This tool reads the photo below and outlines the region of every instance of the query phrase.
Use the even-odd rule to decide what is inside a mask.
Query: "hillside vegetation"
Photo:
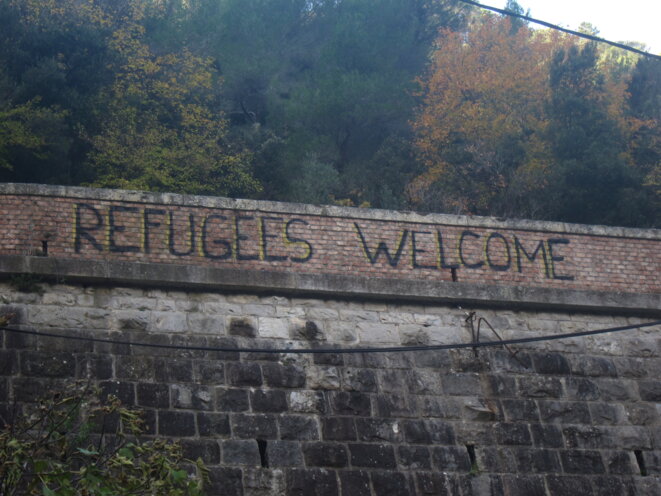
[[[552,31],[534,29],[520,21],[475,10],[453,0],[0,0],[0,181],[50,183],[246,197],[264,199],[647,227],[661,227],[661,62]],[[507,7],[521,12],[521,6],[510,0]]]

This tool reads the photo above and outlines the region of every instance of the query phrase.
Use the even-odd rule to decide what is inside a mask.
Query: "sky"
[[[599,36],[613,41],[637,41],[645,43],[648,51],[661,55],[661,0],[518,0],[519,4],[526,10],[530,9],[529,16],[575,30],[583,22],[589,22],[600,31]],[[506,0],[483,0],[479,3],[500,8],[504,7]]]

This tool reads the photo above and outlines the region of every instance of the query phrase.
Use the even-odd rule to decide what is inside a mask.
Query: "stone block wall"
[[[177,439],[191,458],[201,457],[210,469],[209,495],[237,496],[560,495],[661,495],[661,324],[605,334],[493,347],[382,352],[378,348],[468,344],[481,340],[557,337],[561,334],[650,323],[661,317],[661,231],[438,215],[38,185],[0,184],[0,315],[16,314],[10,328],[60,336],[35,336],[0,329],[0,421],[7,422],[14,411],[76,379],[89,379],[103,391],[144,412],[148,435]],[[329,354],[292,351],[330,349]]]
[[[90,378],[105,391],[144,411],[148,434],[180,440],[189,458],[201,457],[211,470],[210,495],[466,495],[661,494],[660,342],[658,326],[619,333],[495,348],[388,353],[308,354],[176,350],[30,336],[0,331],[0,416],[7,420],[13,408],[76,378]],[[347,348],[472,342],[467,316],[473,310],[505,339],[598,329],[644,322],[650,319],[593,313],[522,311],[442,305],[257,295],[251,294],[42,283],[43,294],[19,292],[6,281],[0,285],[0,315],[11,312],[17,315],[11,327],[132,342],[223,348]],[[496,337],[482,324],[481,341]]]

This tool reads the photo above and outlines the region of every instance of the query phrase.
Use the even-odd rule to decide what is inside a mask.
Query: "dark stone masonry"
[[[0,249],[0,315],[15,314],[9,327],[65,336],[109,339],[113,344],[0,331],[0,423],[10,418],[14,409],[77,379],[91,379],[103,392],[143,411],[148,434],[179,440],[188,458],[202,458],[210,469],[209,495],[661,495],[661,324],[631,330],[506,346],[418,351],[341,353],[355,349],[447,345],[553,335],[637,325],[661,320],[661,231],[427,216],[442,232],[471,232],[485,240],[483,248],[516,247],[516,239],[555,240],[542,246],[557,275],[538,258],[537,274],[517,273],[513,250],[509,261],[467,250],[476,244],[474,235],[463,234],[467,264],[456,268],[460,282],[452,282],[449,268],[437,281],[430,274],[443,270],[414,267],[432,264],[424,240],[430,227],[414,227],[419,219],[397,213],[240,201],[234,233],[214,231],[217,242],[195,238],[199,256],[189,264],[158,253],[167,216],[161,212],[204,208],[209,235],[224,220],[213,211],[213,199],[78,189],[4,185]],[[373,240],[377,223],[396,223],[388,240],[392,250],[376,260],[377,243],[344,237],[343,254],[354,252],[361,256],[342,272],[340,263],[326,271],[320,258],[338,236],[299,229],[310,225],[338,226],[356,217],[364,235]],[[55,200],[66,205],[69,220],[79,229],[43,240],[36,226],[44,216],[41,210],[32,219],[28,206]],[[130,218],[120,216],[148,211],[149,244],[143,234],[126,237]],[[16,226],[33,222],[33,247],[16,234]],[[334,353],[287,353],[286,350],[333,348]],[[249,237],[261,238],[261,251],[248,251]],[[231,200],[222,200],[223,218],[230,218]],[[229,250],[244,257],[228,261],[218,258]],[[48,256],[36,252],[42,240],[49,242]],[[141,347],[139,344],[170,344],[180,349]],[[186,252],[186,239],[178,239],[174,252]],[[94,206],[93,210],[73,210],[75,203]],[[266,219],[250,232],[251,218]],[[20,200],[26,211],[5,207]],[[627,267],[633,268],[632,284],[627,288]],[[635,242],[638,252],[620,249]],[[611,291],[604,287],[611,280],[617,285]]]

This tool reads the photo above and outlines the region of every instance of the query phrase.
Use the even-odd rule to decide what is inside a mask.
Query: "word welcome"
[[[398,266],[407,245],[409,249],[411,267],[415,269],[447,269],[454,270],[464,267],[468,269],[479,269],[485,266],[492,270],[501,272],[508,271],[515,265],[519,272],[523,272],[523,263],[534,263],[538,257],[542,260],[546,277],[561,280],[573,280],[574,276],[558,274],[556,264],[564,261],[565,257],[558,253],[558,245],[568,245],[570,241],[564,238],[551,238],[537,241],[535,246],[526,248],[521,240],[515,234],[508,238],[500,232],[492,232],[487,235],[482,235],[469,230],[463,230],[458,237],[453,256],[448,253],[441,230],[431,231],[419,231],[404,229],[400,231],[399,239],[394,248],[388,246],[386,242],[380,241],[376,247],[371,249],[370,244],[357,222],[353,224],[360,240],[364,254],[372,265],[377,264],[382,257],[392,268]],[[434,246],[433,254],[419,246],[423,243],[427,246]],[[476,257],[476,252],[481,255]]]

